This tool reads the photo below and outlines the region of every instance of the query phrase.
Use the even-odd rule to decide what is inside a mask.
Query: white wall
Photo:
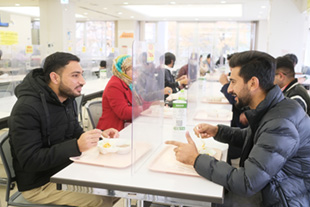
[[[297,56],[299,60],[296,68],[296,72],[300,72],[302,66],[304,62],[305,46],[307,30],[308,30],[307,24],[308,22],[306,12],[302,13],[300,9],[292,0],[271,0],[271,9],[269,21],[267,47],[267,52],[275,57],[281,56],[287,53],[293,53]]]
[[[256,40],[255,50],[262,51],[262,52],[266,52],[268,47],[268,21],[266,20],[260,20],[257,25]]]
[[[17,32],[18,36],[18,45],[11,45],[7,46],[3,45],[0,45],[0,49],[2,49],[4,54],[3,53],[3,58],[6,58],[11,59],[11,53],[15,54],[19,52],[21,50],[25,50],[27,45],[32,45],[31,28],[31,18],[26,16],[11,14],[10,15],[9,13],[11,22],[10,21],[9,27],[0,27],[0,31],[6,31]]]
[[[117,21],[116,33],[115,33],[117,41],[116,42],[116,48],[117,46],[121,54],[131,54],[132,52],[132,45],[134,40],[139,40],[139,35],[135,32],[139,32],[138,23],[137,21],[129,20],[121,20]],[[124,33],[134,33],[134,38],[121,38],[121,35]]]

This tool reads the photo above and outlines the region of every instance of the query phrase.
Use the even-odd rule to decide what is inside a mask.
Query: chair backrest
[[[75,98],[75,100],[77,104],[77,113],[80,119],[80,123],[82,124],[83,123],[82,108],[82,103],[84,96],[83,94]]]
[[[91,101],[86,103],[85,107],[88,113],[89,118],[92,125],[93,129],[95,129],[100,118],[102,114],[102,102],[101,100],[99,101]]]
[[[6,201],[8,202],[10,195],[10,190],[14,188],[14,186],[15,186],[13,182],[15,181],[15,172],[13,166],[13,161],[11,153],[11,148],[9,142],[9,137],[7,132],[6,134],[4,134],[2,139],[0,142],[0,154],[7,176],[7,180],[6,197]]]

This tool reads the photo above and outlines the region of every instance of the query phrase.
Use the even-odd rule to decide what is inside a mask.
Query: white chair
[[[8,134],[3,134],[5,135],[1,135],[0,146],[0,155],[7,175],[6,190],[6,194],[5,199],[7,203],[7,206],[18,206],[39,207],[69,207],[67,206],[60,205],[42,204],[35,204],[28,201],[23,197],[22,193],[18,191],[16,192],[11,196],[10,195],[10,191],[14,189],[15,185],[15,179],[16,181],[15,172],[13,166],[13,161],[11,153],[11,148],[9,142],[9,138]]]
[[[89,118],[90,121],[93,128],[94,129],[95,129],[100,118],[102,114],[102,103],[101,99],[100,101],[96,100],[98,101],[90,101],[86,103],[85,107],[87,111]]]

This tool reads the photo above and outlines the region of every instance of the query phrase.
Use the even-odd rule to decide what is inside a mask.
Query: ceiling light
[[[266,6],[264,5],[260,7],[263,9],[266,9]]]
[[[130,16],[130,18],[134,18],[134,16]]]
[[[226,3],[226,1],[222,1],[219,3],[224,4]]]
[[[33,17],[39,17],[40,15],[40,11],[39,7],[0,7],[0,10],[9,12],[14,13],[21,14]]]
[[[204,5],[194,5],[190,6],[186,5],[132,5],[124,6],[124,8],[129,9],[147,16],[152,17],[186,17],[184,18],[191,17],[242,17],[242,4],[206,4]]]
[[[105,10],[107,10],[107,8],[102,8]]]
[[[126,5],[130,4],[127,2],[122,3],[125,5]]]
[[[75,14],[75,17],[78,18],[87,18],[83,15],[79,14]]]
[[[122,15],[122,12],[118,12],[119,15]]]
[[[15,4],[15,6],[20,6],[20,4]]]
[[[85,11],[84,15],[88,15],[87,11],[86,13]]]
[[[173,1],[169,3],[173,5],[177,3]]]

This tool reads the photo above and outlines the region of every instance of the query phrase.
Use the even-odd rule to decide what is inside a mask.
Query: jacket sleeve
[[[110,87],[105,89],[105,94],[108,100],[109,100],[109,104],[113,111],[120,119],[125,120],[131,120],[132,118],[132,102],[131,98],[132,96],[130,90],[131,89],[126,90],[121,84],[112,84],[109,86]]]
[[[179,86],[178,82],[176,82],[174,78],[168,69],[165,69],[165,87],[169,87],[171,88],[175,91]]]
[[[299,143],[299,136],[296,128],[290,120],[280,120],[274,119],[263,125],[258,135],[257,143],[255,143],[243,167],[237,169],[222,161],[218,161],[207,155],[201,155],[197,157],[194,167],[200,175],[214,182],[223,186],[230,191],[245,196],[251,196],[263,189],[271,180],[273,176],[277,174],[282,168],[288,158],[292,156],[297,151]]]
[[[229,86],[229,83],[225,84],[224,84],[221,89],[221,93],[223,93],[223,94],[229,102],[229,103],[233,105],[236,102],[234,96],[227,91]]]
[[[72,139],[72,138],[64,140],[64,138],[56,137],[51,138],[59,143],[56,143],[49,147],[43,146],[42,121],[39,115],[36,110],[32,107],[26,104],[11,115],[9,119],[10,137],[11,143],[13,147],[14,153],[21,167],[26,171],[30,172],[34,172],[50,170],[63,165],[70,163],[69,157],[75,156],[79,156],[81,154],[78,148],[77,139]]]
[[[216,140],[220,142],[229,144],[237,147],[242,148],[243,145],[245,141],[246,135],[249,133],[250,129],[250,128],[245,129],[241,129],[238,127],[231,127],[224,125],[218,125],[218,132],[214,138]]]

